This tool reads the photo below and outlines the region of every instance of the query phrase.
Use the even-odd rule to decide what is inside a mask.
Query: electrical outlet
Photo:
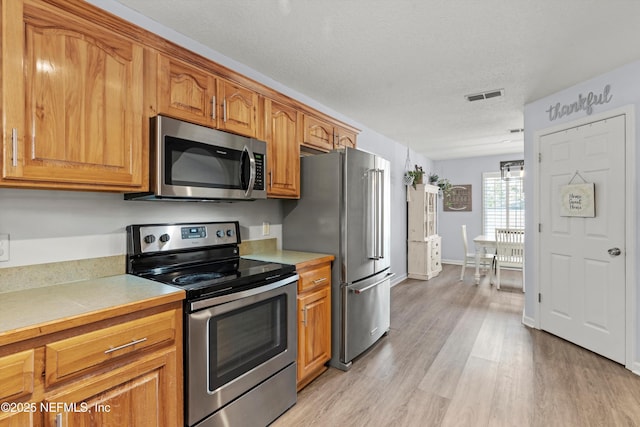
[[[9,261],[9,234],[0,234],[0,262],[7,261]]]
[[[262,234],[263,236],[267,236],[270,235],[270,223],[265,221],[262,226]]]

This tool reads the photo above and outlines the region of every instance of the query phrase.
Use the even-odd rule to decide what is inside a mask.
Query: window
[[[514,178],[507,180],[502,180],[500,172],[488,172],[482,174],[483,200],[483,234],[493,236],[496,228],[524,228],[524,199],[523,178]]]

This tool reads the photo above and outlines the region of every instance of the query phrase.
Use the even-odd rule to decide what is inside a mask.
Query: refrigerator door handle
[[[367,171],[368,189],[368,193],[367,226],[367,240],[368,252],[367,257],[376,260],[379,252],[378,247],[379,243],[378,238],[379,223],[378,200],[378,175],[376,169],[371,169]]]
[[[378,169],[377,171],[379,176],[378,183],[378,199],[377,197],[378,205],[378,230],[377,234],[378,242],[378,253],[377,255],[378,259],[384,258],[384,219],[385,221],[384,214],[384,170]]]
[[[372,284],[366,286],[362,288],[348,288],[350,292],[354,293],[355,294],[360,294],[374,288],[379,285],[392,278],[397,274],[394,273],[389,273],[382,279]]]

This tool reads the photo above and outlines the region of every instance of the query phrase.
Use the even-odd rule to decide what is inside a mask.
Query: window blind
[[[488,235],[495,235],[495,228],[524,228],[524,199],[523,178],[514,178],[507,180],[502,180],[500,172],[487,172],[482,174],[483,223],[483,234]]]

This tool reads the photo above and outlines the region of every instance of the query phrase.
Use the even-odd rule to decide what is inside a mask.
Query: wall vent
[[[493,90],[480,93],[465,95],[465,98],[470,102],[489,99],[492,98],[499,97],[504,95],[504,89],[496,89],[498,90]]]

